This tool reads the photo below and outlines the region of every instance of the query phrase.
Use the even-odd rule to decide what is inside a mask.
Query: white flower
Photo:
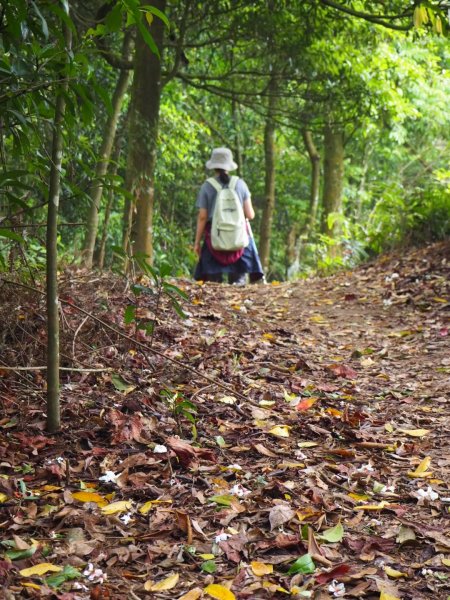
[[[235,495],[239,497],[243,497],[251,493],[250,490],[249,490],[240,484],[235,484],[230,490],[230,494]]]
[[[110,482],[112,483],[116,483],[118,478],[118,475],[117,475],[112,471],[107,470],[104,476],[99,477],[99,481],[105,482],[106,483]]]
[[[65,462],[65,459],[62,457],[59,457],[55,458],[55,461],[59,464],[61,464]]]
[[[374,470],[374,469],[370,463],[363,465],[357,469],[357,472],[373,472]]]
[[[217,543],[224,541],[225,541],[230,537],[232,537],[228,534],[226,533],[223,533],[216,535],[214,540],[216,544]]]
[[[341,597],[345,595],[346,591],[344,583],[338,583],[338,581],[337,580],[333,580],[328,589],[329,591],[333,593],[334,597]]]
[[[121,516],[120,515],[120,520],[126,525],[131,521],[132,517],[131,513],[127,513]]]
[[[386,307],[391,306],[392,304],[392,299],[384,299],[383,302],[383,306]]]
[[[168,451],[167,447],[163,445],[156,444],[153,450],[154,453],[167,453]]]
[[[432,501],[436,500],[440,497],[439,496],[429,485],[425,491],[423,488],[418,489],[415,493],[414,495],[419,499],[419,503],[423,502],[424,500],[428,500]]]
[[[231,464],[226,467],[227,470],[242,470],[242,467],[238,464]]]
[[[84,576],[90,581],[97,583],[103,583],[107,578],[107,574],[100,569],[94,567],[92,563],[89,563],[83,573]]]

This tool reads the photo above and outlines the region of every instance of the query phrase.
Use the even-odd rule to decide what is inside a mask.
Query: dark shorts
[[[253,238],[250,238],[249,244],[245,249],[243,255],[234,263],[230,265],[222,265],[214,258],[205,243],[203,245],[200,258],[194,273],[194,279],[206,281],[209,280],[220,281],[219,275],[225,274],[232,277],[228,278],[235,281],[246,274],[250,274],[250,279],[256,281],[263,278],[263,271],[260,259]]]

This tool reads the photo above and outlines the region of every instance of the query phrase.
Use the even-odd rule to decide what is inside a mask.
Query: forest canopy
[[[190,276],[195,262],[193,247],[197,190],[206,177],[205,163],[213,147],[229,146],[250,189],[257,214],[253,229],[269,279],[285,279],[356,263],[395,246],[445,238],[449,231],[450,198],[449,143],[450,99],[448,2],[354,2],[327,0],[198,1],[194,0],[141,2],[134,0],[104,2],[2,0],[0,19],[1,118],[0,161],[0,269],[36,273],[46,264],[45,234],[53,171],[58,177],[57,236],[58,265],[122,268],[123,252],[143,252],[156,263],[170,263],[174,275]],[[61,143],[52,155],[55,130],[60,128]]]

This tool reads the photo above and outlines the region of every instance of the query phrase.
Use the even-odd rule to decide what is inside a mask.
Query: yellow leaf
[[[203,590],[209,595],[217,600],[236,600],[234,593],[224,586],[217,584],[210,584]]]
[[[24,582],[20,584],[22,585],[22,586],[38,590],[42,589],[41,588],[41,586],[37,584],[30,582]]]
[[[101,506],[105,506],[107,503],[105,499],[99,494],[95,492],[82,491],[72,493],[73,498],[80,501],[84,503],[89,502],[93,502]]]
[[[264,333],[262,337],[265,339],[270,340],[274,339],[276,337],[271,333]]]
[[[282,426],[276,426],[269,430],[269,433],[278,437],[287,438],[289,437],[289,432],[290,426],[284,425],[280,425]]]
[[[382,590],[380,595],[380,599],[378,600],[401,600],[400,598],[393,596],[387,593]]]
[[[270,407],[274,405],[275,403],[275,401],[267,400],[260,400],[259,403],[260,406],[265,407]]]
[[[281,592],[286,594],[290,594],[290,592],[286,589],[281,586],[274,584],[269,581],[264,581],[263,584],[263,588],[267,589],[274,593],[277,592]]]
[[[101,508],[102,512],[106,515],[111,515],[119,513],[130,510],[132,507],[131,501],[119,501],[107,505]]]
[[[352,492],[351,492],[347,495],[349,496],[355,500],[358,501],[367,501],[369,498],[369,496],[365,494],[359,494]]]
[[[363,505],[354,507],[354,510],[363,510],[372,511],[381,510],[390,505],[389,504],[389,503],[385,501],[381,501],[379,504],[375,505]]]
[[[390,423],[386,423],[384,426],[385,430],[390,433],[392,433],[394,430],[393,425]]]
[[[273,565],[271,564],[267,564],[260,562],[256,561],[252,561],[251,563],[251,567],[253,574],[259,577],[269,574],[273,573]]]
[[[199,554],[200,557],[205,560],[210,560],[215,558],[217,557],[213,554]]]
[[[8,496],[6,494],[2,493],[0,493],[0,502],[3,503],[7,501],[8,500]]]
[[[447,303],[447,300],[445,298],[435,297],[432,299],[436,302],[441,303]]]
[[[326,321],[325,319],[322,315],[318,314],[319,315],[314,315],[310,317],[310,320],[319,324],[327,322]]]
[[[385,573],[390,577],[393,578],[408,577],[408,574],[404,572],[399,571],[388,566],[385,566],[384,569]]]
[[[26,568],[19,571],[23,577],[29,577],[38,575],[39,576],[43,575],[48,572],[57,572],[62,571],[62,567],[57,566],[50,563],[40,563],[28,568]]]
[[[271,283],[272,286],[276,286],[280,285],[280,282],[276,280],[273,280]]]
[[[450,567],[450,559],[446,558],[442,558],[441,560],[443,565],[449,567]]]
[[[327,408],[326,411],[329,414],[336,417],[341,417],[343,414],[343,412],[337,409],[331,408]]]
[[[316,442],[307,441],[303,442],[300,442],[297,444],[299,448],[305,448],[314,447],[320,445]]]
[[[178,600],[198,600],[202,594],[202,590],[199,588],[194,588],[179,598]]]
[[[407,435],[414,437],[423,437],[430,433],[431,431],[432,430],[422,429],[412,429],[414,430],[399,429],[399,431]]]
[[[429,477],[433,474],[432,473],[427,471],[428,468],[431,462],[431,457],[427,455],[421,462],[415,470],[416,471],[408,472],[408,476],[413,478],[418,477]]]
[[[172,500],[152,500],[146,502],[139,508],[139,512],[144,515],[148,514],[148,513],[154,506],[155,505],[163,503],[168,503],[168,504],[172,503]]]
[[[154,592],[159,591],[163,591],[173,589],[177,585],[179,578],[179,574],[175,573],[175,574],[171,575],[165,579],[157,583],[150,581],[145,582],[144,586],[144,590]]]

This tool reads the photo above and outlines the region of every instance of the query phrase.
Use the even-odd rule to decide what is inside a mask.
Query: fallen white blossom
[[[154,453],[167,453],[168,451],[167,447],[163,445],[156,444],[153,450]]]
[[[427,500],[433,501],[438,499],[439,497],[438,493],[435,492],[431,487],[432,486],[428,486],[426,490],[422,488],[421,488],[416,491],[414,495],[418,498],[420,504],[422,501]]]
[[[224,533],[223,533],[216,535],[214,540],[216,544],[217,543],[224,541],[226,541],[230,536],[231,538],[230,534]]]
[[[342,597],[345,595],[346,591],[344,583],[340,583],[336,580],[333,580],[331,584],[329,586],[328,591],[332,592],[335,598],[336,597]]]
[[[98,568],[94,568],[93,563],[88,563],[87,568],[83,571],[83,575],[90,581],[97,583],[103,583],[107,578],[107,574],[102,571],[102,570]]]
[[[120,515],[120,520],[126,525],[131,521],[132,517],[131,513],[127,513],[121,516]]]
[[[230,490],[230,494],[240,497],[243,497],[248,495],[252,492],[240,484],[235,484]]]
[[[111,482],[112,483],[116,483],[118,478],[118,475],[117,475],[112,471],[107,470],[104,476],[99,477],[99,481],[101,481],[107,483]]]

